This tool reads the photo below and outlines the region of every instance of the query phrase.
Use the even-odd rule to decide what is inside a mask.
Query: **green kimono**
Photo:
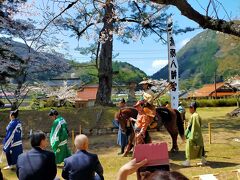
[[[57,119],[54,120],[51,130],[50,137],[50,143],[53,150],[55,154],[56,158],[56,163],[58,164],[62,162],[65,158],[70,156],[71,155],[70,150],[69,150],[67,145],[68,137],[67,125],[65,120],[60,116],[58,116]]]
[[[185,132],[186,140],[187,138],[186,147],[186,157],[188,160],[192,159],[201,158],[204,154],[204,146],[202,133],[201,128],[201,118],[197,112],[194,112],[191,116],[191,118],[188,127]]]

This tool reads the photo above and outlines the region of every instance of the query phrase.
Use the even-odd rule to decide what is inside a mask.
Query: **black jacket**
[[[90,153],[84,150],[80,150],[82,151],[79,151],[73,155],[69,157],[64,160],[64,167],[62,172],[62,176],[64,179],[71,180],[92,180],[96,179],[95,173],[97,173],[101,180],[103,180],[104,179],[103,174],[103,169],[101,164],[99,160],[97,155],[95,154]]]
[[[26,153],[21,154],[18,158],[17,163],[17,172],[16,172],[19,179],[20,180],[52,180],[56,177],[57,170],[55,162],[55,156],[53,152],[43,150],[39,147],[35,147]]]

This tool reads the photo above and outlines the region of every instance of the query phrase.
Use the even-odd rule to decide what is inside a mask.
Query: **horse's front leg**
[[[177,131],[176,127],[173,127],[172,124],[168,123],[165,123],[164,125],[166,128],[171,137],[172,141],[172,145],[171,152],[175,152],[179,150],[177,143],[178,129]]]
[[[135,137],[134,133],[132,133],[129,138],[127,146],[125,151],[123,155],[121,156],[126,157],[127,156],[129,152],[133,147],[134,146],[133,143]]]
[[[172,147],[171,152],[177,152],[179,149],[177,143],[177,138],[178,134],[173,134],[171,135],[172,141]]]

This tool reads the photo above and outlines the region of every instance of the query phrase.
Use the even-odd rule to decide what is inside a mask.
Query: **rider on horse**
[[[150,117],[151,121],[151,123],[152,123],[154,118],[156,114],[156,111],[154,103],[155,94],[154,93],[151,89],[151,88],[153,85],[153,84],[152,80],[147,79],[145,78],[144,80],[139,83],[140,84],[141,84],[144,91],[142,95],[142,99],[144,102],[144,112]],[[155,123],[150,125],[152,126],[150,127],[158,125],[156,124],[158,123]]]

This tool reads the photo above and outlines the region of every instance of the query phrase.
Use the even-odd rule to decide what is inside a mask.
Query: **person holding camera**
[[[141,173],[141,179],[148,180],[167,180],[165,179],[174,180],[188,180],[188,178],[179,172],[175,171],[169,171],[157,170],[152,172],[146,171]],[[148,160],[146,159],[145,159],[139,162],[136,161],[136,159],[132,159],[121,167],[118,172],[117,175],[117,180],[127,180],[128,176],[138,171],[139,168],[142,167],[147,164]]]

